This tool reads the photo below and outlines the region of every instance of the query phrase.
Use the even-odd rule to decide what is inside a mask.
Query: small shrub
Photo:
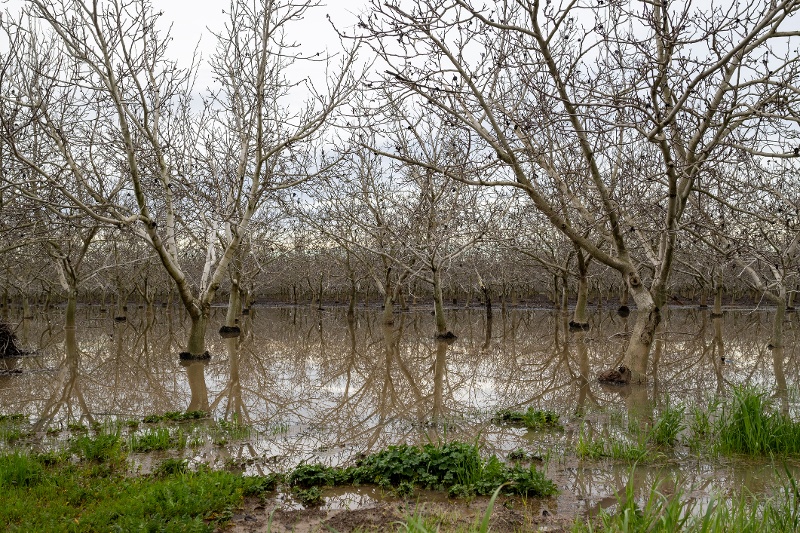
[[[406,445],[392,446],[364,458],[357,466],[344,469],[317,465],[300,465],[289,477],[290,485],[302,487],[365,483],[377,485],[384,488],[399,487],[404,491],[410,486],[419,486],[436,490],[447,490],[452,496],[488,495],[504,484],[503,492],[536,496],[548,496],[556,493],[556,487],[534,468],[509,467],[493,456],[483,460],[476,445],[459,442],[452,442],[437,445],[429,444],[421,447]]]

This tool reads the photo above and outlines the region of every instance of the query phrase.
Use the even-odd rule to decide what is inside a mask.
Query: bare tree
[[[353,50],[343,54],[333,73],[334,57],[326,58],[331,68],[322,91],[305,82],[292,83],[287,70],[303,58],[284,34],[286,26],[301,19],[314,2],[231,1],[225,28],[218,35],[218,50],[210,62],[218,85],[199,102],[193,86],[195,64],[184,70],[167,56],[168,33],[158,31],[159,17],[148,0],[112,0],[105,2],[74,0],[30,0],[22,22],[6,21],[5,32],[22,45],[18,50],[17,105],[32,129],[45,138],[54,158],[43,162],[30,156],[19,132],[3,135],[15,158],[31,170],[31,180],[15,184],[22,194],[40,201],[35,185],[41,184],[61,194],[60,202],[80,208],[97,221],[129,228],[154,247],[193,323],[184,354],[192,358],[206,355],[204,338],[211,304],[263,199],[273,191],[295,185],[317,172],[312,161],[324,128],[355,86],[348,72],[356,56]],[[187,259],[203,261],[199,273],[186,270]],[[288,95],[303,88],[306,98],[299,106]]]
[[[467,0],[434,0],[426,3],[374,2],[358,25],[387,66],[384,77],[373,82],[409,101],[407,123],[412,126],[421,114],[440,116],[441,127],[460,139],[468,158],[440,164],[388,149],[379,150],[384,154],[475,185],[520,187],[551,224],[596,260],[622,273],[639,310],[624,362],[636,381],[645,380],[651,345],[665,304],[682,220],[698,179],[709,167],[738,150],[794,156],[792,124],[798,119],[791,110],[796,103],[800,61],[796,52],[798,0],[733,5],[728,9],[661,2],[570,2],[565,4],[524,0],[488,5]],[[582,230],[584,225],[608,244],[602,248]],[[397,132],[381,131],[391,147]]]

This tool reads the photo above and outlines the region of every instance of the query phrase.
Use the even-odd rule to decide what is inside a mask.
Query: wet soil
[[[274,499],[261,500],[253,498],[247,500],[244,507],[224,530],[237,533],[268,532],[290,532],[303,533],[336,531],[342,533],[353,531],[397,531],[400,524],[414,517],[439,526],[443,532],[476,525],[482,521],[489,503],[489,498],[459,499],[448,499],[437,493],[419,494],[415,499],[401,499],[382,496],[380,500],[359,503],[352,508],[342,508],[338,505],[327,504],[317,508],[303,508],[286,500]],[[526,531],[566,532],[571,530],[575,516],[563,516],[549,509],[547,500],[528,500],[519,498],[501,497],[496,501],[491,513],[489,522],[491,531],[500,533]],[[355,487],[348,489],[356,493],[362,488]],[[341,496],[347,489],[334,491]]]

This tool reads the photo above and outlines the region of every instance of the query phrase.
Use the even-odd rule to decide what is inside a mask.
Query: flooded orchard
[[[511,461],[521,458],[538,464],[559,487],[559,495],[538,503],[550,514],[574,517],[614,506],[630,481],[639,489],[648,489],[659,480],[683,487],[687,496],[701,500],[747,488],[756,493],[772,490],[776,470],[772,462],[699,455],[691,448],[690,421],[680,428],[676,446],[649,453],[634,470],[630,454],[609,452],[615,446],[637,446],[637,425],[650,425],[664,409],[680,405],[687,419],[702,413],[737,385],[751,385],[767,393],[780,411],[794,415],[797,408],[797,314],[787,314],[785,349],[768,348],[773,312],[729,309],[719,318],[702,309],[672,308],[666,313],[653,349],[652,378],[647,387],[603,385],[596,380],[597,372],[621,360],[635,313],[625,318],[610,310],[595,310],[588,330],[569,328],[568,315],[551,310],[511,309],[490,319],[479,309],[448,309],[448,320],[458,339],[438,342],[429,308],[397,313],[393,324],[384,324],[380,309],[363,309],[349,322],[344,309],[311,310],[307,307],[255,307],[242,319],[240,336],[208,334],[209,360],[179,360],[188,322],[180,311],[169,308],[139,309],[122,322],[97,305],[79,308],[77,332],[64,331],[60,310],[40,311],[34,318],[10,317],[20,345],[31,353],[1,360],[0,401],[2,412],[28,415],[32,433],[6,446],[51,448],[88,426],[119,424],[129,436],[143,433],[147,416],[173,412],[209,411],[214,432],[186,424],[181,430],[185,445],[166,452],[130,453],[134,468],[147,472],[156,461],[168,456],[259,475],[288,471],[302,463],[347,466],[390,445],[435,443],[456,440],[479,443],[483,452]],[[321,509],[369,507],[388,497],[380,488],[363,488],[329,491]],[[529,409],[556,413],[559,427],[532,429],[506,424],[496,415],[503,410],[522,411]],[[586,448],[587,441],[606,441],[606,453],[591,455]],[[211,324],[223,324],[225,308],[214,308]],[[291,507],[301,505],[287,495],[280,505]]]

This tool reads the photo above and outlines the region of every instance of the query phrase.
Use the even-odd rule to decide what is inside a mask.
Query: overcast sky
[[[229,0],[218,1],[200,0],[151,0],[155,11],[164,11],[163,28],[172,23],[172,35],[174,39],[170,45],[170,56],[178,60],[184,66],[190,64],[196,47],[206,61],[215,48],[216,40],[208,30],[220,31],[228,17],[223,12],[229,5]],[[339,27],[350,27],[354,25],[355,15],[361,11],[365,1],[359,0],[326,0],[324,4],[310,10],[304,20],[296,22],[288,27],[288,34],[302,46],[302,52],[310,54],[328,51],[335,52],[341,47],[326,17],[327,13]],[[0,9],[7,9],[13,13],[24,5],[24,0],[0,0]],[[201,89],[212,82],[207,69],[201,66],[198,79],[197,89]],[[313,75],[313,67],[309,74]]]

